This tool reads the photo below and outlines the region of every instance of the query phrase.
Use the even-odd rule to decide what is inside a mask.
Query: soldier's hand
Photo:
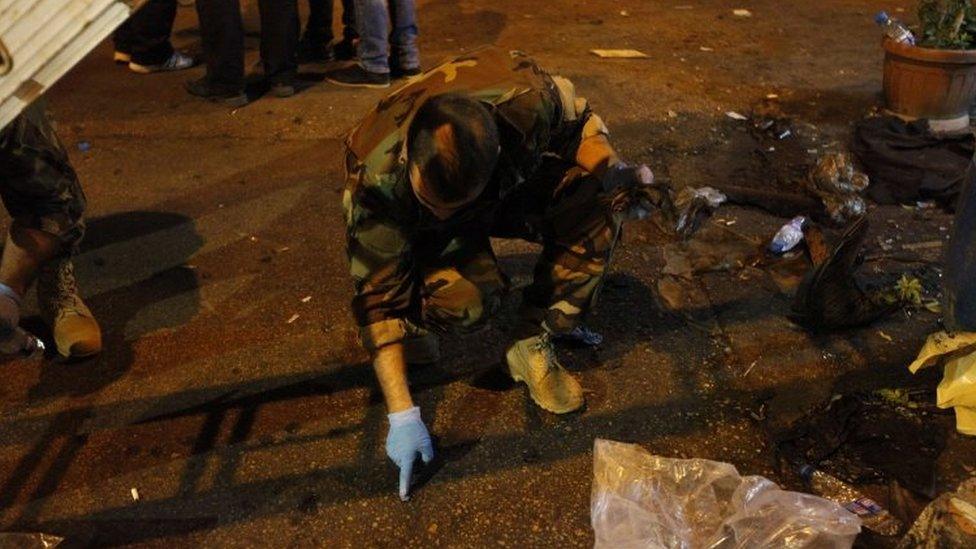
[[[421,418],[419,407],[414,407],[406,410],[388,415],[390,427],[386,442],[387,456],[400,468],[399,483],[399,495],[402,501],[409,501],[409,492],[414,464],[419,453],[424,463],[430,463],[434,456],[433,445],[428,431]]]
[[[621,162],[609,167],[603,179],[603,190],[611,196],[611,209],[617,213],[623,213],[628,219],[645,219],[653,209],[670,206],[670,197],[668,188],[655,184],[654,174],[648,166],[643,164],[634,166]]]

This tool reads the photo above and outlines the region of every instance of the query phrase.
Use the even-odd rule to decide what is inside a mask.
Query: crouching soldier
[[[622,219],[640,204],[661,207],[670,197],[666,190],[654,184],[650,169],[622,164],[608,141],[608,130],[566,79],[548,74],[523,54],[486,47],[444,64],[417,77],[379,103],[351,134],[347,142],[347,185],[343,198],[348,234],[348,254],[355,286],[352,308],[388,406],[390,427],[386,445],[388,455],[400,468],[400,496],[406,498],[416,453],[428,462],[434,455],[430,437],[409,392],[405,364],[437,360],[437,334],[476,330],[498,307],[508,282],[497,266],[488,237],[521,238],[544,245],[530,286],[524,290],[518,329],[505,357],[511,377],[527,385],[529,396],[543,409],[559,414],[575,411],[585,404],[581,384],[558,363],[553,337],[575,330],[592,306],[619,234]]]
[[[36,278],[39,308],[43,319],[50,326],[58,353],[66,358],[79,358],[97,354],[101,349],[101,333],[98,324],[78,294],[70,258],[85,229],[81,218],[86,204],[82,189],[65,151],[40,105],[35,104],[0,131],[0,197],[12,219],[0,261],[0,352],[29,354],[44,347],[37,339],[19,327],[21,300]]]

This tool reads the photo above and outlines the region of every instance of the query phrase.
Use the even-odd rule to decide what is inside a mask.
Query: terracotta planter
[[[969,109],[976,98],[976,50],[942,50],[910,46],[885,38],[882,43],[885,50],[884,73],[884,93],[888,110],[905,118],[927,118],[931,120],[934,128],[949,130],[966,128],[969,123]]]

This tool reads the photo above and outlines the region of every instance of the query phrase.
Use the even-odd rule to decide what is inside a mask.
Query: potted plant
[[[884,91],[888,110],[907,118],[928,118],[935,130],[949,131],[967,128],[969,124],[969,110],[976,97],[976,8],[971,0],[920,0],[918,11],[919,24],[915,33],[917,44],[913,45],[885,38],[883,44],[885,50],[884,73]]]

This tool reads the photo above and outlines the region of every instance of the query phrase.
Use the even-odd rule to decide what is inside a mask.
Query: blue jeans
[[[417,44],[418,28],[416,20],[415,0],[355,0],[357,22],[360,38],[358,53],[361,64],[365,70],[375,73],[389,73],[392,66],[399,69],[414,69],[420,66]]]

